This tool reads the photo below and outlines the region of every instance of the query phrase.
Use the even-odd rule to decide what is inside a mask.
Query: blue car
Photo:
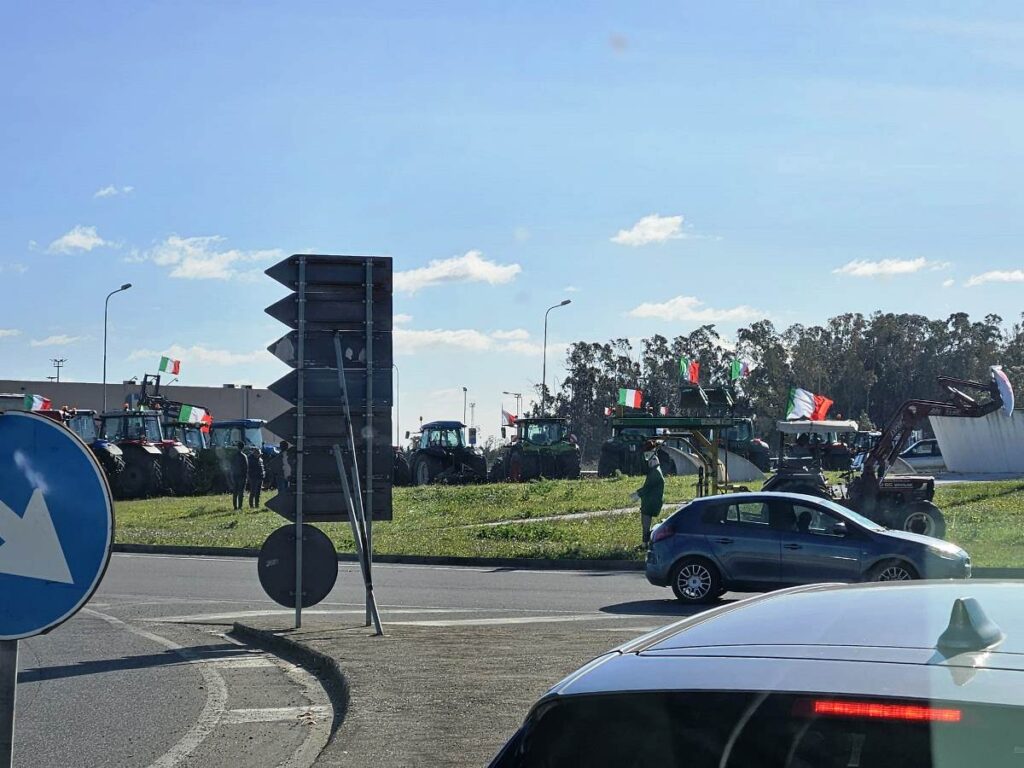
[[[820,768],[990,768],[1021,765],[1024,760],[1022,689],[1024,685],[1024,586],[1019,582],[943,582],[901,584],[821,585],[798,587],[717,607],[655,631],[596,658],[555,685],[534,705],[523,724],[491,763],[491,768],[668,768],[673,765],[700,768]]]
[[[767,492],[719,495],[701,498],[683,506],[653,530],[646,562],[646,579],[656,586],[670,586],[679,600],[686,603],[709,603],[727,591],[766,591],[788,586],[826,582],[851,582],[926,579],[969,579],[972,565],[968,553],[952,543],[918,534],[891,530],[830,501],[800,494]]]

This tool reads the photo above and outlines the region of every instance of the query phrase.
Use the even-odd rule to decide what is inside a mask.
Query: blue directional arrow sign
[[[85,444],[63,426],[47,418],[26,412],[0,413],[0,640],[14,640],[46,632],[68,619],[88,601],[98,585],[108,564],[113,536],[113,509],[109,487],[100,467]]]

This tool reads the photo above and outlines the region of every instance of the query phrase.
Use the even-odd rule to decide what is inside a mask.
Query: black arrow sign
[[[312,330],[307,332],[304,345],[305,367],[326,368],[337,368],[337,361],[334,342],[335,332],[330,330]],[[345,369],[365,369],[366,353],[366,337],[362,331],[340,331]],[[291,331],[280,339],[269,346],[268,350],[283,362],[294,368],[298,366],[298,331]],[[373,355],[375,368],[390,368],[393,362],[392,357],[391,335],[385,332],[373,333]]]
[[[340,407],[341,399],[337,371],[332,369],[304,369],[304,394],[306,408],[327,407]],[[366,371],[345,371],[350,407],[354,409],[364,409],[366,403],[367,389]],[[374,385],[374,405],[388,407],[392,406],[391,369],[374,369],[372,373]],[[269,386],[269,390],[291,403],[295,403],[298,395],[298,371],[292,371]]]
[[[306,321],[308,329],[340,329],[359,330],[365,328],[366,312],[364,300],[348,300],[334,293],[307,293],[306,312]],[[298,329],[298,302],[296,294],[290,294],[264,310],[267,314],[294,329]],[[372,306],[372,317],[376,331],[390,331],[392,327],[392,304],[390,294],[374,299]]]
[[[308,446],[329,446],[335,443],[347,444],[348,434],[340,408],[311,408],[306,411],[304,436]],[[375,443],[390,446],[392,425],[389,410],[374,410],[372,434],[367,431],[365,411],[355,411],[352,415],[353,434],[357,444],[361,444],[372,436]],[[293,440],[297,434],[297,409],[292,408],[269,421],[266,428],[273,433]]]
[[[374,286],[380,286],[390,293],[392,289],[392,280],[391,259],[386,257],[371,257],[309,255],[295,254],[267,269],[264,273],[292,290],[298,290],[299,268],[298,264],[300,256],[306,260],[306,284],[329,285],[365,285],[366,270],[365,265],[368,260],[372,263],[372,278]]]
[[[327,490],[315,491],[305,488],[303,496],[303,519],[312,522],[327,522],[346,521],[348,517],[345,499],[338,485],[338,490]],[[392,520],[392,489],[390,485],[374,486],[372,517],[375,520]],[[269,500],[266,505],[270,510],[290,520],[294,520],[296,509],[296,498],[293,491],[278,494]]]

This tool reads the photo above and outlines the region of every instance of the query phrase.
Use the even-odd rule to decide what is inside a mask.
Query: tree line
[[[671,339],[658,334],[642,339],[637,350],[625,337],[603,343],[579,341],[570,345],[565,356],[566,375],[553,392],[545,393],[549,412],[568,418],[588,461],[594,459],[609,433],[604,408],[615,405],[620,387],[641,389],[645,408],[656,413],[662,405],[674,413],[686,382],[680,371],[680,359],[699,359],[701,386],[733,386],[738,410],[754,415],[757,434],[770,438],[777,420],[784,418],[790,387],[800,387],[828,397],[834,401],[829,417],[856,418],[865,429],[885,422],[905,399],[942,396],[935,377],[943,375],[988,382],[990,365],[1001,364],[1012,382],[1024,382],[1024,318],[1008,327],[998,315],[990,314],[975,322],[965,313],[955,313],[944,319],[933,319],[920,315],[876,312],[868,316],[858,313],[841,314],[820,325],[795,324],[779,331],[770,320],[760,320],[738,330],[734,340],[725,340],[712,323]],[[733,382],[730,376],[731,363],[737,359],[751,363],[749,375]]]

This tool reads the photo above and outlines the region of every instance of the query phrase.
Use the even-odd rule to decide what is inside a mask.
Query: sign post
[[[295,627],[301,626],[301,608],[313,604],[303,579],[312,577],[319,586],[324,580],[310,575],[329,567],[337,570],[336,556],[329,564],[323,546],[307,549],[311,539],[305,522],[350,522],[366,590],[366,625],[374,624],[379,635],[382,631],[372,587],[372,521],[391,519],[393,457],[391,449],[392,363],[392,266],[390,258],[296,254],[269,268],[265,273],[295,292],[267,308],[267,313],[294,329],[268,348],[278,358],[294,369],[268,388],[295,406],[266,424],[271,432],[292,439],[296,450],[294,485],[273,498],[266,506],[294,523],[294,576],[290,578],[295,608]],[[261,573],[282,573],[272,567],[281,560],[261,553]],[[281,584],[275,581],[274,593],[281,594]],[[318,558],[315,563],[305,562],[310,556]]]
[[[99,584],[109,561],[114,525],[112,497],[103,472],[85,443],[62,425],[40,415],[27,412],[0,412],[0,768],[8,768],[12,764],[19,640],[50,631],[74,615],[89,600]]]

